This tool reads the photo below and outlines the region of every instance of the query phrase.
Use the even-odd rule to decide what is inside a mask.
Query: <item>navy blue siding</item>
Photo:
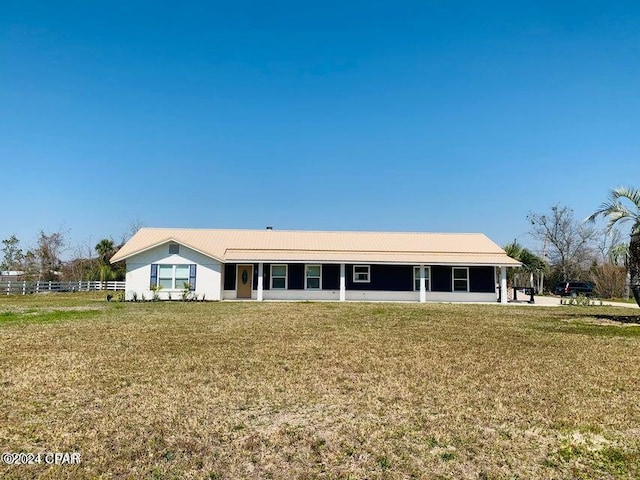
[[[151,266],[150,283],[150,287],[154,287],[157,285],[158,269],[158,265],[156,264],[152,264]]]
[[[353,283],[353,264],[346,265],[346,290],[396,291],[413,291],[413,267],[405,265],[370,265],[370,283]]]
[[[224,269],[224,290],[236,290],[236,282],[237,264],[225,264]]]
[[[237,268],[238,264],[233,264],[229,263],[224,265],[224,290],[236,290],[236,284]],[[258,275],[258,264],[253,264],[253,271],[252,288],[257,291]]]
[[[345,265],[347,290],[396,291],[413,291],[413,266],[401,265],[370,265],[370,283],[353,283],[353,264]],[[494,267],[469,267],[470,292],[486,293],[495,292],[495,272]],[[431,266],[431,290],[438,292],[452,292],[452,267],[444,266]],[[322,264],[322,290],[339,290],[340,280],[340,266],[336,264]],[[304,280],[305,268],[303,264],[288,264],[288,283],[287,288],[294,290],[304,289]],[[224,290],[236,290],[237,264],[224,264]],[[263,286],[265,290],[270,290],[270,282],[271,264],[265,264]],[[257,291],[258,275],[258,264],[254,264],[253,289]]]
[[[495,272],[494,267],[469,267],[470,292],[483,292],[487,293],[496,291],[495,276]]]
[[[304,273],[305,269],[304,264],[288,264],[288,289],[295,290],[304,289]]]
[[[270,279],[271,265],[269,264],[264,264],[263,279],[263,289],[266,290],[270,290]]]
[[[196,269],[197,265],[193,264],[191,266],[190,264],[189,284],[189,289],[190,291],[194,291],[196,287]]]
[[[253,290],[257,290],[258,288],[258,264],[256,263],[257,264],[253,264],[253,284],[252,286]]]
[[[340,286],[340,265],[332,264],[322,264],[322,290],[339,290]]]
[[[452,292],[452,268],[443,266],[432,266],[431,269],[431,290],[439,292]]]

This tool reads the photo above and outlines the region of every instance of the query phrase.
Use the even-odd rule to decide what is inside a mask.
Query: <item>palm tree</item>
[[[115,252],[115,247],[113,239],[105,239],[107,238],[101,240],[95,247],[96,251],[100,257],[100,259],[103,264],[109,264],[109,259]]]
[[[520,273],[525,273],[529,276],[530,286],[534,288],[534,276],[538,276],[543,275],[547,268],[546,262],[521,245],[514,239],[514,242],[505,246],[504,249],[508,256],[521,262],[523,266],[516,269],[511,269],[515,278],[511,280],[514,281],[520,276]]]
[[[640,190],[629,187],[618,187],[611,190],[609,194],[609,198],[591,215],[586,220],[592,221],[601,216],[608,218],[607,231],[609,231],[617,224],[621,224],[631,221],[632,225],[630,235],[630,241],[628,249],[628,267],[630,275],[630,287],[633,292],[636,302],[640,307]]]
[[[99,271],[101,283],[101,287],[104,288],[104,282],[113,278],[113,272],[109,260],[111,256],[115,253],[115,247],[113,239],[103,239],[94,247],[99,256]]]

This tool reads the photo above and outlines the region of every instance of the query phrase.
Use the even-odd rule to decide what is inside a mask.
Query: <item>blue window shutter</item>
[[[195,290],[196,282],[196,264],[192,264],[190,265],[189,284],[189,290],[193,291]]]
[[[153,287],[157,285],[158,275],[158,265],[156,264],[152,264],[151,267],[150,286]]]

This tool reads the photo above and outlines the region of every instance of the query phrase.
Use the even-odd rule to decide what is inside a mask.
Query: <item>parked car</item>
[[[589,282],[567,281],[569,282],[561,282],[557,284],[554,290],[554,293],[561,296],[569,296],[573,298],[577,297],[579,295],[592,296],[594,292],[594,284]]]

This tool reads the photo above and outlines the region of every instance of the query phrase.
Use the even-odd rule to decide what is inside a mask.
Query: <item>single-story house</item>
[[[183,292],[208,300],[288,300],[489,302],[506,301],[506,268],[520,266],[519,262],[507,256],[503,249],[481,233],[423,233],[314,231],[241,230],[142,228],[112,257],[111,262],[126,261],[126,298],[151,298],[155,293],[162,299],[180,299]]]

